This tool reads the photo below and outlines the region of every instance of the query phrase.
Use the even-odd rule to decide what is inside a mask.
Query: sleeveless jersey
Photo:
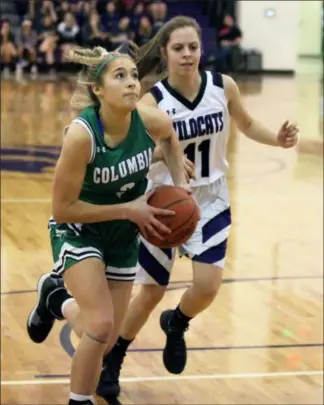
[[[191,180],[190,184],[194,187],[213,183],[225,174],[228,168],[228,163],[226,158],[229,127],[229,117],[226,98],[221,74],[202,71],[201,76],[202,80],[199,93],[194,101],[189,101],[169,85],[167,78],[154,85],[150,91],[156,100],[159,108],[170,115],[184,153],[195,165],[196,180]],[[172,184],[172,178],[164,162],[159,162],[151,166],[149,177],[155,184]]]
[[[83,186],[79,196],[80,200],[94,204],[101,205],[105,204],[110,205],[132,201],[145,193],[147,186],[147,176],[155,144],[153,140],[147,132],[139,114],[136,109],[132,112],[131,123],[128,133],[124,140],[115,148],[108,147],[105,142],[103,129],[98,112],[94,107],[88,107],[82,111],[80,115],[72,121],[83,126],[90,136],[92,143],[91,157],[87,167]],[[125,220],[116,220],[82,224],[56,224],[52,216],[49,222],[49,227],[55,229],[56,236],[70,232],[78,236],[82,233],[89,246],[97,240],[100,245],[104,239],[105,249],[124,255],[126,245],[130,256],[130,250],[136,240],[138,233],[138,228],[135,223]],[[137,258],[137,249],[135,253]]]
[[[107,146],[104,140],[104,134],[102,124],[99,118],[98,111],[92,107],[88,107],[81,112],[80,116],[72,121],[80,124],[84,127],[91,137],[92,143],[92,149],[91,158],[87,167],[84,183],[79,198],[84,201],[95,204],[116,204],[130,201],[135,199],[144,194],[147,186],[147,176],[155,144],[153,140],[147,132],[137,110],[132,111],[131,124],[128,133],[124,140],[116,148],[111,148]]]

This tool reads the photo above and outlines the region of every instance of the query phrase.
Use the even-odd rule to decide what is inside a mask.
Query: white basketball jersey
[[[195,100],[191,102],[171,87],[166,79],[155,84],[150,91],[158,103],[158,108],[168,113],[173,121],[174,128],[177,133],[184,153],[195,165],[196,180],[191,180],[190,185],[194,187],[213,183],[225,174],[228,168],[228,163],[226,158],[229,127],[229,116],[227,106],[227,100],[224,92],[222,74],[202,71],[201,75],[202,79],[200,91]],[[151,166],[148,178],[156,184],[173,184],[169,170],[163,162],[159,162]]]

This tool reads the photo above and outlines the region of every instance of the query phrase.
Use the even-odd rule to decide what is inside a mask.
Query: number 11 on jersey
[[[201,176],[202,178],[207,177],[209,177],[209,165],[210,139],[207,139],[197,144],[195,142],[188,144],[184,150],[184,153],[190,161],[194,164],[196,164],[195,160],[196,158],[196,153],[201,153]],[[196,152],[196,148],[197,150],[199,152]]]

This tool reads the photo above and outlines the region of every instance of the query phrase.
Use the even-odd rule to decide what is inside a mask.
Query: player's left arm
[[[224,88],[228,104],[229,112],[238,128],[242,132],[251,139],[260,143],[275,146],[280,146],[284,148],[291,148],[297,143],[299,130],[296,124],[289,123],[289,121],[285,121],[276,134],[257,121],[253,118],[251,116],[244,107],[243,104],[239,89],[235,81],[230,77],[226,75],[222,75],[223,77]]]
[[[169,169],[175,186],[185,186],[187,184],[184,166],[183,163],[183,153],[177,135],[174,130],[172,120],[167,114],[153,106],[150,106],[140,102],[138,105],[138,111],[149,133],[158,144],[163,155],[165,163]]]

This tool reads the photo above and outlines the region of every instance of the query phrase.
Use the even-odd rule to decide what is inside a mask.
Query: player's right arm
[[[156,235],[156,229],[163,232],[170,232],[167,228],[153,216],[155,215],[174,215],[173,211],[158,209],[151,207],[146,203],[147,199],[147,194],[132,202],[110,205],[97,205],[82,201],[79,198],[91,153],[91,139],[89,135],[83,127],[76,123],[72,123],[65,136],[60,156],[56,165],[54,176],[52,199],[52,211],[55,221],[59,223],[91,223],[115,220],[129,220],[137,224],[145,236],[146,230]]]
[[[185,171],[186,181],[189,182],[191,178],[195,179],[195,167],[193,163],[185,156],[183,158],[183,163]],[[147,105],[158,108],[158,106],[156,100],[152,94],[152,93],[148,92],[141,98],[140,102],[146,105]],[[163,152],[163,148],[162,147],[158,145],[155,149],[153,154],[152,163],[157,163],[155,162],[161,161],[165,162],[165,157]]]

